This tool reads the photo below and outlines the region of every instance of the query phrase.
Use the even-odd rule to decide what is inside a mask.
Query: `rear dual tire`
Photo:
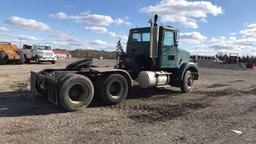
[[[128,95],[129,87],[128,83],[126,79],[123,75],[119,74],[112,74],[103,79],[99,79],[99,80],[96,84],[96,94],[97,98],[101,100],[104,104],[108,105],[112,105],[117,104],[121,102],[126,99],[127,95]]]
[[[59,102],[60,106],[66,110],[71,112],[76,111],[82,108],[83,107],[87,107],[91,102],[93,98],[94,92],[94,88],[92,83],[90,79],[83,75],[71,74],[68,73],[57,78],[59,82],[60,87],[58,91],[59,97]],[[41,91],[37,76],[33,76],[31,80],[31,88],[33,95],[45,99],[47,99],[47,91]]]
[[[61,85],[59,91],[59,100],[60,104],[65,110],[70,111],[76,111],[82,108],[83,107],[87,107],[91,102],[93,98],[94,92],[94,87],[90,79],[85,76],[81,75],[74,74],[64,78],[63,82],[61,82]]]

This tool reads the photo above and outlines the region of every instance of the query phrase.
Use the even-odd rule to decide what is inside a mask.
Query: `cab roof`
[[[139,28],[134,28],[130,29],[130,32],[137,32],[135,31],[142,32],[149,32],[151,29],[151,27],[143,27]],[[175,27],[169,26],[160,26],[158,27],[163,27],[164,29],[177,30]]]

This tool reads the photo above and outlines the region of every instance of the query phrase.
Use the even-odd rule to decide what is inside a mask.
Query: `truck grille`
[[[43,54],[45,54],[45,56],[53,56],[53,53],[47,52]]]

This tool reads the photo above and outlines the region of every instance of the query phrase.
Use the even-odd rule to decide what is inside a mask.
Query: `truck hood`
[[[43,53],[55,53],[51,50],[37,50],[38,52]]]

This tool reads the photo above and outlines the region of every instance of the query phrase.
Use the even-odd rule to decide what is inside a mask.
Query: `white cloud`
[[[255,44],[256,38],[256,24],[251,24],[245,29],[241,30],[239,36],[238,34],[234,36],[235,35],[232,35],[228,37],[223,36],[215,38],[212,38],[211,43],[212,47],[216,46],[217,48],[222,49],[239,50],[246,49],[256,48],[256,42]]]
[[[63,12],[59,12],[57,13],[48,15],[50,16],[50,17],[59,19],[68,20],[72,20],[76,22],[84,22],[90,24],[96,25],[109,26],[112,24],[117,25],[130,25],[131,23],[129,22],[127,17],[123,19],[119,18],[118,19],[114,19],[110,16],[106,15],[94,14],[90,14],[89,12],[85,12],[77,15],[67,15],[67,14]]]
[[[31,19],[27,19],[19,17],[13,16],[7,20],[7,22],[8,26],[12,26],[23,29],[28,29],[42,31],[48,33],[51,38],[50,39],[52,40],[48,41],[42,41],[39,39],[33,36],[27,35],[19,35],[11,39],[16,39],[17,41],[20,37],[23,41],[23,42],[30,43],[45,43],[50,44],[54,47],[58,47],[70,49],[79,48],[90,48],[94,46],[93,44],[81,38],[72,36],[67,32],[60,31],[52,29],[51,27],[44,23]],[[100,47],[101,46],[97,45],[96,49]]]
[[[192,55],[201,55],[208,56],[212,56],[216,55],[216,50],[212,49],[214,48],[209,48],[209,46],[207,45],[199,45],[201,46],[197,46],[190,51]]]
[[[198,21],[200,21],[207,22],[207,18],[209,14],[216,16],[223,13],[223,9],[220,7],[216,5],[212,4],[212,2],[204,1],[197,1],[177,0],[161,0],[159,3],[153,6],[148,6],[141,9],[142,12],[150,14],[150,15],[157,14],[160,16],[161,20],[163,23],[172,22],[180,23],[182,25],[188,28],[198,28]]]
[[[107,45],[109,44],[105,41],[101,40],[95,40],[94,43],[100,45]]]
[[[21,40],[30,41],[37,41],[41,40],[39,39],[34,36],[28,35],[24,35],[22,34],[17,37],[21,39]]]
[[[109,43],[105,41],[101,40],[95,40],[92,42],[89,43],[95,47],[97,47],[98,50],[115,50],[115,44]]]
[[[89,42],[81,38],[77,37],[71,35],[70,33],[56,30],[51,30],[49,33],[49,34],[52,39],[51,43],[56,47],[63,48],[71,49],[78,48],[89,48]]]
[[[0,27],[0,31],[5,32],[7,32],[11,30],[5,27]]]
[[[76,37],[71,35],[70,33],[66,32],[58,31],[54,30],[49,33],[53,40],[49,43],[55,47],[62,48],[71,49],[75,49],[79,48],[84,49],[89,49],[106,50],[113,50],[114,48],[114,46],[112,44],[105,41],[100,40],[88,41],[82,38]]]
[[[13,34],[8,33],[8,39],[7,37],[2,40],[7,40],[15,43],[19,45],[19,40],[21,37],[22,43],[33,44],[46,44],[56,48],[74,49],[78,48],[87,49],[110,50],[114,50],[115,46],[111,43],[105,41],[99,40],[90,41],[86,40],[83,38],[74,36],[67,32],[56,30],[52,28],[48,25],[42,22],[31,19],[28,19],[20,17],[12,16],[6,22],[8,26],[11,26],[27,30],[27,29],[39,31],[43,32],[49,35],[49,38],[46,40],[33,36],[25,34],[19,34],[11,33]],[[103,27],[95,26],[93,27],[86,27],[85,29],[94,31],[95,32],[103,33],[110,36],[115,37],[119,36],[119,35],[112,32],[108,32],[107,28]],[[7,29],[3,29],[1,30],[5,30]],[[66,16],[61,15],[64,17]],[[4,38],[4,35],[0,35],[3,36]]]
[[[234,36],[237,34],[235,32],[231,32],[230,34],[229,32],[229,35]]]
[[[16,16],[13,16],[11,17],[6,21],[9,26],[12,26],[25,29],[37,30],[42,31],[46,31],[52,29],[48,25],[42,22],[40,22],[36,20],[32,19],[28,19]]]
[[[20,47],[20,41],[21,43],[22,44],[36,44],[43,43],[43,40],[42,39],[31,35],[25,34],[18,34],[11,32],[7,32],[9,33],[4,33],[0,35],[0,37],[1,41],[10,42],[13,44],[18,45],[16,46]]]
[[[108,31],[108,29],[104,27],[92,26],[88,26],[84,28],[85,30],[90,32],[97,33],[107,33]]]
[[[207,37],[198,32],[191,32],[187,33],[180,33],[180,35],[181,43],[192,44],[200,44],[204,41],[207,40]]]
[[[214,53],[216,54],[218,52],[229,53],[233,52],[235,53],[239,53],[239,55],[252,55],[256,56],[256,24],[250,24],[244,29],[239,32],[241,33],[234,33],[236,34],[230,33],[230,36],[225,36],[213,37],[206,45],[199,47],[194,48],[193,52],[195,53],[199,53],[203,51],[203,52]]]
[[[240,34],[242,34],[244,38],[251,38],[249,37],[254,38],[256,39],[256,24],[251,24],[245,29],[240,31]]]
[[[121,35],[114,32],[109,32],[107,28],[105,27],[89,26],[88,26],[84,28],[85,30],[90,32],[99,33],[105,34],[112,37],[116,39],[121,39],[124,44],[126,44],[126,43],[128,39],[129,38],[125,35]]]

